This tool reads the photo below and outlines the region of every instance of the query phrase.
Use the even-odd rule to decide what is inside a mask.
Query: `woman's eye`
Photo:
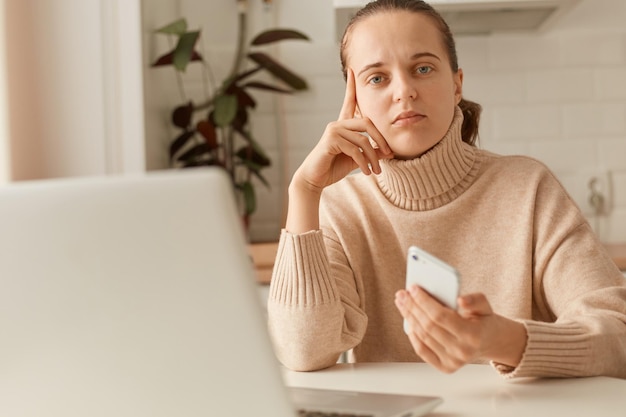
[[[374,84],[378,84],[382,82],[382,77],[380,76],[374,76],[369,79],[369,83]]]
[[[428,74],[433,69],[429,66],[419,66],[416,71],[420,74]]]

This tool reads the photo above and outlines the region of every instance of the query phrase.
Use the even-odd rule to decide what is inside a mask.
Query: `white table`
[[[349,389],[364,391],[430,395],[443,397],[444,402],[429,415],[441,416],[503,417],[507,416],[534,417],[545,416],[562,417],[626,417],[626,380],[604,377],[556,379],[523,379],[505,380],[488,365],[469,365],[452,374],[444,374],[424,363],[363,363],[359,364],[339,364],[329,369],[308,373],[283,370],[287,385],[317,388]]]

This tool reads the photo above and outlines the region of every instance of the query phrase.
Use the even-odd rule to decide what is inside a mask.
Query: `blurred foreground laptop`
[[[341,413],[403,417],[423,415],[440,403],[441,398],[377,395],[286,388],[266,330],[266,324],[229,179],[221,169],[200,169],[157,172],[135,176],[49,180],[18,183],[0,188],[0,417],[94,417],[299,416],[303,407]],[[305,405],[293,403],[294,399],[306,401]]]

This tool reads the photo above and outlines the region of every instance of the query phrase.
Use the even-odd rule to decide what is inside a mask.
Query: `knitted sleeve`
[[[528,332],[527,346],[520,364],[515,368],[494,364],[497,370],[507,377],[558,377],[603,375],[626,378],[626,281],[572,200],[551,175],[547,175],[538,187],[535,207],[533,265],[533,297],[535,310],[543,317],[551,317],[551,321],[521,320]]]
[[[322,232],[316,231],[295,235],[283,230],[281,235],[270,287],[268,302],[268,312],[269,326],[278,359],[288,368],[300,371],[316,370],[331,366],[336,363],[341,353],[352,348],[361,340],[367,325],[367,318],[359,307],[360,301],[351,272],[348,268],[339,268],[331,269]]]

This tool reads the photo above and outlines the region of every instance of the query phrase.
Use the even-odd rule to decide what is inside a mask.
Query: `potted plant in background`
[[[198,103],[191,100],[176,106],[171,113],[171,121],[178,131],[168,147],[171,166],[183,168],[203,166],[221,166],[227,171],[239,198],[241,213],[245,227],[249,226],[250,215],[256,210],[256,196],[252,176],[269,188],[269,184],[261,171],[271,165],[271,161],[252,133],[249,122],[249,113],[257,106],[251,90],[261,90],[274,93],[288,94],[309,88],[304,79],[278,62],[257,47],[285,40],[310,40],[307,36],[296,30],[279,28],[263,31],[246,44],[247,30],[247,0],[238,0],[238,40],[232,68],[220,85],[213,85],[206,94],[206,100]],[[172,50],[161,56],[153,63],[152,67],[169,66],[175,68],[178,86],[182,96],[186,98],[182,76],[189,63],[196,61],[202,64],[210,79],[214,79],[210,65],[195,48],[200,35],[200,30],[189,30],[186,19],[181,18],[155,31],[175,39],[176,43]],[[281,84],[269,83],[254,76],[265,74],[279,80]],[[249,67],[244,65],[247,61],[253,64]]]

